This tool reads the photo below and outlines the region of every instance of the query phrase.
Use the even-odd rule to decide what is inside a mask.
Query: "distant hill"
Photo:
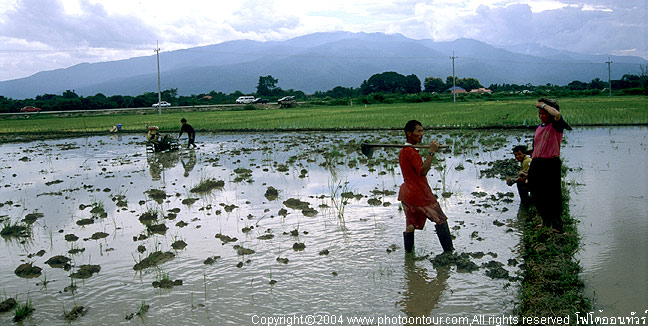
[[[575,80],[588,82],[595,78],[607,79],[607,55],[588,55],[552,49],[535,44],[528,44],[499,48],[473,39],[460,39],[450,42],[436,42],[429,40],[413,40],[399,34],[330,32],[306,35],[281,42],[261,42],[245,40],[231,41],[212,45],[160,53],[160,64],[162,89],[177,88],[179,95],[207,93],[213,90],[230,93],[238,90],[248,94],[255,91],[259,76],[271,75],[279,80],[278,86],[284,89],[302,90],[307,93],[329,90],[337,86],[356,87],[374,74],[389,71],[395,71],[404,75],[415,74],[422,80],[430,76],[444,79],[452,74],[452,54],[456,55],[455,70],[458,77],[475,77],[484,85],[507,83],[539,85],[549,83],[563,85]],[[157,68],[155,55],[108,62],[79,64],[68,68],[41,72],[25,78],[0,82],[0,95],[11,98],[30,98],[47,93],[59,94],[69,89],[84,96],[100,93],[107,95],[135,95],[157,91]],[[639,74],[639,64],[647,64],[647,60],[637,57],[609,56],[612,60],[612,79],[618,79],[624,74]]]

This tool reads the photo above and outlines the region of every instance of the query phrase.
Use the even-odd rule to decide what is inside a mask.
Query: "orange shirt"
[[[423,165],[423,161],[417,149],[410,147],[403,147],[399,154],[399,162],[404,181],[400,188],[398,199],[399,200],[411,206],[425,206],[433,204],[437,202],[436,198],[433,194],[427,180],[427,177],[421,175]]]

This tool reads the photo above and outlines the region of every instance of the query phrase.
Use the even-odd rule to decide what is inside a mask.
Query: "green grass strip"
[[[563,234],[557,234],[545,227],[536,227],[541,223],[541,219],[537,217],[535,208],[531,207],[528,215],[524,220],[524,231],[522,240],[524,264],[522,285],[519,294],[519,303],[516,310],[521,319],[528,318],[564,318],[569,317],[570,323],[575,323],[576,317],[575,312],[584,313],[588,312],[591,307],[590,300],[583,295],[584,282],[578,277],[582,269],[574,257],[579,248],[579,237],[577,227],[578,221],[571,217],[569,209],[570,196],[564,180],[562,186],[563,203],[562,214],[564,229]],[[563,164],[563,181],[567,170]]]
[[[181,118],[185,118],[198,131],[260,131],[293,130],[346,130],[401,129],[407,120],[414,119],[421,121],[425,127],[442,128],[526,127],[538,125],[537,109],[533,107],[536,99],[517,99],[501,101],[488,101],[482,100],[455,103],[439,102],[383,104],[344,106],[318,106],[304,105],[291,109],[217,110],[166,109],[160,116],[156,110],[130,111],[107,114],[89,113],[68,113],[56,115],[42,113],[26,115],[22,114],[0,116],[0,135],[39,133],[104,133],[117,124],[122,124],[122,130],[128,132],[145,132],[145,125],[158,126],[163,131],[179,131]],[[563,115],[572,126],[600,125],[621,125],[648,124],[648,100],[641,96],[566,98],[560,100]]]

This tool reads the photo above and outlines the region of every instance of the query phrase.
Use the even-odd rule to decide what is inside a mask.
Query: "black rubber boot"
[[[414,242],[414,232],[403,232],[404,240],[404,246],[405,250],[407,253],[411,253],[413,252]]]
[[[448,225],[447,221],[446,223],[445,223],[441,225],[435,225],[436,232],[443,249],[444,252],[446,252],[454,250],[453,246],[452,239]]]

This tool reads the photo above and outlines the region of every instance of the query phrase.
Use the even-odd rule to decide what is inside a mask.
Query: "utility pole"
[[[606,63],[608,66],[608,75],[609,91],[609,95],[611,98],[612,94],[611,79],[611,66],[612,60],[611,62],[610,57],[608,57],[608,61]]]
[[[454,55],[454,50],[453,53],[452,57],[449,57],[452,59],[452,63],[453,81],[453,102],[456,103],[456,87],[455,68],[455,59],[457,58],[459,58]]]
[[[158,112],[160,116],[161,114],[161,96],[160,79],[160,75],[159,56],[159,52],[160,50],[159,45],[159,41],[157,41],[156,44],[156,48],[154,51],[156,52],[157,56],[157,66],[158,86]]]

